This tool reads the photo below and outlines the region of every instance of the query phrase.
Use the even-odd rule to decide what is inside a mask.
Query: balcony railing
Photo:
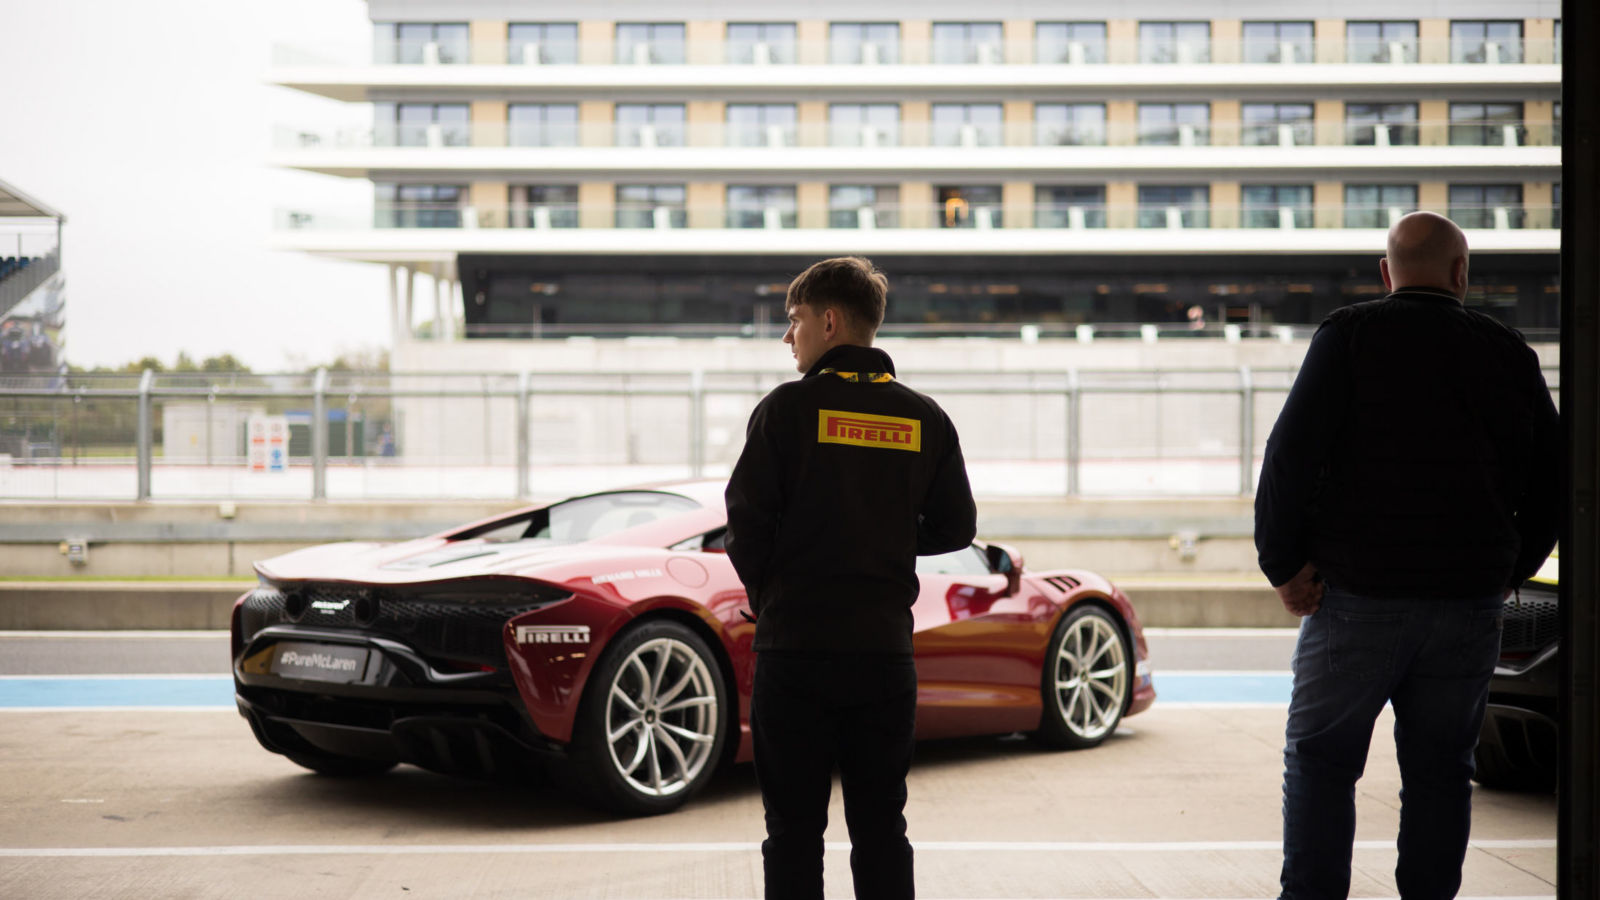
[[[1259,146],[1290,147],[1325,146],[1560,146],[1560,123],[1519,119],[1459,119],[1411,121],[1213,121],[1189,123],[1111,122],[1065,124],[1048,120],[979,125],[909,120],[886,126],[814,122],[761,125],[706,123],[643,126],[610,122],[534,126],[502,123],[448,124],[310,129],[281,126],[274,131],[274,146],[284,150],[415,149],[625,147],[652,149],[680,147],[721,147],[759,150],[830,147],[868,150],[899,147],[938,147],[976,149],[988,147]]]
[[[889,229],[1214,229],[1300,230],[1309,229],[1386,229],[1416,205],[1360,205],[1155,203],[1109,205],[1102,203],[1038,203],[1009,207],[995,203],[954,199],[941,204],[881,203],[858,206],[828,206],[783,202],[762,206],[735,205],[625,204],[587,207],[569,203],[484,205],[433,203],[384,203],[371,212],[279,209],[274,217],[280,231],[369,231],[374,229],[533,230],[598,229],[702,230]],[[1560,207],[1508,203],[1492,204],[1450,204],[1440,209],[1465,228],[1500,230],[1559,228]]]
[[[927,39],[876,42],[801,40],[758,43],[720,40],[702,41],[619,42],[612,40],[513,44],[508,40],[383,43],[300,43],[275,45],[273,63],[279,66],[560,66],[583,65],[632,66],[718,65],[740,66],[839,65],[865,66],[918,65],[992,66],[997,65],[1294,65],[1317,64],[1390,65],[1419,64],[1504,65],[1559,63],[1559,43],[1547,37],[1493,41],[1435,38],[1392,41],[1348,40],[1343,35],[1314,41],[1217,38],[1201,41],[1119,39],[1091,41],[1038,41],[1031,33],[1015,38],[954,44]]]

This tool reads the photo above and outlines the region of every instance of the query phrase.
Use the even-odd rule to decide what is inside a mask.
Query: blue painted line
[[[1234,673],[1211,675],[1192,673],[1164,675],[1157,670],[1154,674],[1154,682],[1157,693],[1156,709],[1165,704],[1204,703],[1241,703],[1288,704],[1292,686],[1292,675],[1288,673],[1268,672],[1257,674]]]
[[[206,676],[144,677],[133,676],[106,678],[69,677],[15,677],[0,679],[0,708],[165,707],[182,708],[235,706],[233,682],[229,676]]]
[[[232,678],[225,676],[132,676],[120,677],[22,676],[0,678],[0,709],[158,707],[183,708],[234,707]],[[1197,673],[1165,674],[1158,671],[1153,674],[1158,697],[1156,706],[1184,704],[1288,704],[1293,676],[1281,672],[1206,674]]]

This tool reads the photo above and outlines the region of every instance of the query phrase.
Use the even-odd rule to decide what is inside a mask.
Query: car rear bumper
[[[435,771],[489,778],[524,768],[535,759],[561,753],[562,746],[542,736],[527,718],[508,671],[440,672],[407,646],[382,637],[275,626],[255,635],[235,662],[236,704],[260,743],[268,750],[291,755],[308,752],[412,764]],[[368,650],[371,662],[357,680],[339,683],[274,675],[268,663],[277,644],[286,642]]]

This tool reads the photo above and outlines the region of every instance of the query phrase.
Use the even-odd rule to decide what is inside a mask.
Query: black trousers
[[[850,857],[856,898],[876,900],[910,900],[914,897],[913,856],[903,811],[907,795],[905,781],[912,755],[917,688],[915,664],[911,656],[815,655],[770,651],[759,654],[754,681],[751,721],[757,775],[762,792],[768,836],[762,846],[767,900],[820,900],[823,896],[823,849],[833,768],[839,768],[852,851]]]

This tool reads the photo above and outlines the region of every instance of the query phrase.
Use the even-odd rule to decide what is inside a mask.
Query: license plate
[[[273,650],[272,672],[279,676],[305,680],[340,683],[356,682],[364,678],[370,655],[370,649],[334,644],[282,642]]]

